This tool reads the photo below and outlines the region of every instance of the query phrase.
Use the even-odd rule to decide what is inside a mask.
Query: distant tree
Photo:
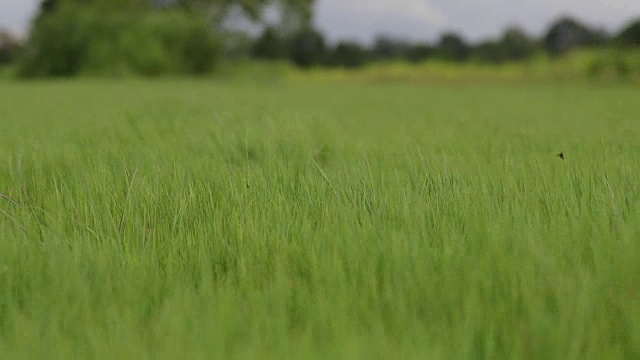
[[[363,66],[367,62],[368,58],[366,50],[361,46],[354,42],[340,42],[334,47],[329,56],[328,65],[333,66],[349,68],[355,68]]]
[[[474,47],[473,52],[473,58],[481,62],[493,64],[503,63],[507,58],[506,52],[504,47],[499,42],[493,41],[484,41]]]
[[[293,34],[289,42],[289,48],[288,53],[291,61],[299,67],[306,68],[321,64],[325,61],[325,53],[326,49],[325,44],[325,40],[322,34],[316,30],[310,27],[299,31]]]
[[[8,31],[0,30],[0,66],[10,63],[16,58],[16,54],[20,47],[18,40],[10,33]]]
[[[426,60],[435,55],[436,49],[428,44],[415,44],[410,46],[409,46],[405,53],[405,57],[408,61],[413,62],[420,62]]]
[[[536,51],[536,42],[531,38],[521,29],[517,27],[509,27],[504,32],[498,44],[501,49],[500,51],[502,56],[507,60],[524,60],[534,55]]]
[[[408,45],[403,41],[395,39],[385,36],[378,36],[375,41],[371,50],[372,57],[377,60],[389,60],[401,58],[405,55]]]
[[[640,18],[636,18],[638,19],[633,20],[626,25],[624,27],[615,38],[616,43],[624,46],[633,47],[640,47]]]
[[[252,53],[253,57],[261,59],[272,60],[281,59],[287,56],[287,52],[286,45],[279,33],[274,27],[270,26],[265,28],[261,36],[256,41],[253,46]]]
[[[554,56],[560,55],[566,52],[579,47],[592,46],[601,44],[605,42],[605,36],[601,31],[594,30],[574,19],[569,17],[563,17],[552,24],[544,38],[544,44],[547,52]]]
[[[451,32],[447,32],[442,35],[438,45],[437,53],[439,58],[449,61],[453,61],[457,62],[464,61],[468,59],[470,55],[470,48],[461,36],[455,33]]]
[[[40,13],[45,14],[53,12],[56,8],[59,2],[59,0],[44,0],[41,2],[40,9]]]

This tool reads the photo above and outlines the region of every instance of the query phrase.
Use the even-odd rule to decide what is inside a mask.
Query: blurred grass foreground
[[[350,42],[329,46],[309,24],[308,1],[282,1],[288,21],[250,37],[223,27],[224,7],[205,17],[194,2],[157,1],[152,11],[144,1],[46,1],[25,43],[2,37],[0,94],[0,359],[261,359],[389,358],[412,359],[640,359],[640,111],[638,91],[638,52],[633,23],[615,36],[605,36],[569,19],[561,19],[539,40],[510,28],[500,39],[470,46],[454,34],[444,34],[437,44],[411,44],[380,39],[369,49]],[[259,19],[263,3],[245,1],[242,10],[248,19]]]
[[[313,83],[266,83],[262,85],[194,80],[84,80],[69,82],[0,82],[0,158],[0,340],[0,357],[5,358],[358,358],[585,358],[636,359],[640,354],[640,160],[637,90],[633,85],[468,84],[460,85]]]

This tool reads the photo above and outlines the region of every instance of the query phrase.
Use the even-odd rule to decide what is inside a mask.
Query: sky
[[[316,0],[315,20],[317,27],[323,31],[331,42],[340,39],[369,42],[380,34],[412,40],[434,41],[444,31],[456,31],[468,40],[473,42],[499,35],[508,25],[519,25],[532,35],[540,36],[552,21],[563,15],[574,16],[592,26],[601,27],[609,31],[618,31],[624,23],[635,17],[640,17],[640,0]],[[6,28],[23,35],[28,31],[29,21],[35,13],[40,0],[0,0],[0,28]]]

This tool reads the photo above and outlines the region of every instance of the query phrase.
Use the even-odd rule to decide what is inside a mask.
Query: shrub
[[[632,64],[634,60],[630,57],[625,57],[623,53],[615,52],[611,54],[603,54],[593,59],[587,69],[587,73],[588,77],[593,79],[604,78],[615,78],[627,80],[631,78],[634,70]]]

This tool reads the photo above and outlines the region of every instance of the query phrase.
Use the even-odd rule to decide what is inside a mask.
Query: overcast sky
[[[439,34],[446,30],[460,31],[467,40],[473,41],[497,35],[507,26],[515,23],[534,35],[540,35],[552,20],[563,14],[573,15],[593,26],[603,27],[610,31],[616,31],[627,21],[634,17],[640,16],[640,0],[317,0],[316,24],[331,40],[340,39],[350,39],[368,42],[378,34],[383,34],[416,40],[434,41]],[[0,0],[0,28],[7,28],[22,33],[27,31],[30,18],[34,15],[40,0]]]

